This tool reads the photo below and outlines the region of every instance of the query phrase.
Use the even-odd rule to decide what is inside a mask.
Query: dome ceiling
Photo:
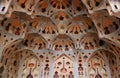
[[[120,50],[120,13],[120,9],[119,5],[114,4],[114,6],[110,4],[114,1],[104,0],[1,0],[0,9],[0,40],[1,44],[0,45],[3,46],[2,50],[5,51],[9,49],[11,51],[23,49],[21,50],[30,50],[37,53],[38,54],[44,54],[45,51],[50,51],[53,56],[56,56],[63,53],[74,56],[74,55],[78,53],[75,51],[80,51],[84,53],[92,53],[100,49],[105,49],[111,51],[116,51],[116,53],[120,55],[119,48]],[[114,46],[114,49],[110,48]]]

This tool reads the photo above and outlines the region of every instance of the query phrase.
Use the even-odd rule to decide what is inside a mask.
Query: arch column
[[[84,66],[85,69],[84,70],[84,78],[89,78],[88,75],[88,63],[86,61],[84,64],[85,68]]]
[[[20,69],[18,71],[18,78],[21,78],[22,70],[22,65],[24,62],[24,60],[27,56],[28,55],[24,56],[21,60],[19,64]]]
[[[111,78],[111,72],[108,60],[106,62],[106,66],[108,74],[108,78]]]
[[[78,78],[79,77],[78,72],[78,58],[76,58],[74,64],[74,78]]]
[[[39,68],[40,72],[39,70],[40,75],[38,75],[42,78],[43,78],[44,74],[44,69],[42,68],[44,68],[43,64],[44,66],[43,61],[42,63],[39,59],[40,63],[40,67]]]
[[[0,63],[2,59],[2,55],[4,48],[1,47],[0,50]]]
[[[49,78],[53,78],[54,72],[53,73],[54,67],[53,60],[54,59],[50,58],[50,71]]]
[[[109,62],[106,56],[105,55],[105,60],[106,64],[105,62],[108,74],[108,78],[113,78],[111,76],[111,72]]]

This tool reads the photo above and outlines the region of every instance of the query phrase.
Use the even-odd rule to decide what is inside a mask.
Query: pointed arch
[[[103,56],[102,58],[102,54],[101,56],[100,54],[96,52],[97,53],[94,53],[88,61],[88,73],[89,77],[92,77],[97,78],[95,77],[100,76],[100,78],[108,78],[108,74],[110,74],[108,72],[106,60]]]

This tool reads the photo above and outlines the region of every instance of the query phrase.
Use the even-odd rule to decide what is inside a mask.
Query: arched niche
[[[28,33],[25,38],[23,42],[23,45],[30,49],[37,50],[41,50],[46,49],[46,46],[47,42],[42,36],[37,33]]]
[[[63,54],[64,55],[59,56],[58,58],[54,60],[54,67],[53,74],[53,78],[74,78],[75,74],[74,69],[74,64],[73,60],[69,57]]]
[[[80,43],[80,48],[84,50],[94,50],[98,48],[99,48],[104,45],[104,42],[101,40],[99,38],[96,33],[89,33],[85,35],[81,38]],[[103,44],[102,45],[102,43],[103,43]]]
[[[19,36],[20,37],[24,35],[26,31],[27,25],[27,20],[31,19],[29,18],[31,17],[26,14],[27,13],[20,12],[13,12],[10,18],[5,18],[5,16],[3,20],[0,20],[1,26],[1,27],[4,31],[5,32],[8,34],[14,35],[15,36]],[[20,18],[20,16],[21,16],[21,17]]]
[[[101,54],[102,57],[106,60],[106,64],[108,73],[108,77],[115,78],[119,78],[119,54],[117,54],[114,50],[113,52],[111,47],[110,50],[101,49],[101,50],[96,51],[96,52]],[[114,49],[115,49],[115,48],[114,47]]]
[[[21,70],[22,68],[21,74],[21,78],[39,78],[41,76],[40,72],[41,74],[40,70],[41,72],[40,67],[41,66],[40,62],[36,57],[32,56],[28,56],[24,61],[22,65],[22,66]]]
[[[66,32],[67,33],[74,35],[76,34],[83,35],[90,32],[96,32],[95,26],[91,18],[90,18],[86,16],[79,15],[74,17],[69,21],[70,22],[66,25],[68,25]]]
[[[7,65],[8,60],[11,60],[8,58],[12,56],[11,55],[15,53],[17,50],[21,49],[20,46],[17,45],[20,45],[22,40],[20,39],[17,40],[13,41],[13,42],[5,47],[4,48],[2,52],[1,59],[2,60],[0,60],[2,64]]]
[[[107,70],[108,70],[106,66],[106,61],[99,53],[95,53],[95,55],[94,53],[90,59],[89,58],[88,65],[88,74],[89,78],[108,78],[108,74]]]
[[[21,69],[19,69],[20,76],[19,74],[18,78],[30,78],[28,77],[33,78],[40,78],[38,77],[43,78],[50,78],[50,57],[46,54],[42,55],[41,54],[38,58],[37,55],[36,55],[32,54],[34,55],[29,55],[24,58],[21,62],[23,64],[20,65]]]
[[[116,55],[110,52],[105,52],[105,54],[108,60],[110,69],[111,75],[112,78],[118,78],[119,72],[118,74],[119,70],[119,66],[118,59]],[[112,58],[111,59],[111,57],[112,57]]]
[[[23,58],[27,56],[30,56],[35,55],[29,50],[21,50],[17,51],[11,54],[7,62],[6,61],[6,65],[4,65],[6,68],[5,72],[7,72],[3,74],[3,78],[17,78],[20,73],[18,73],[19,71],[20,68],[21,70],[20,65],[22,63],[20,63]],[[4,63],[3,62],[3,64],[4,64]]]
[[[39,33],[49,35],[56,34],[58,31],[58,29],[54,22],[49,18],[44,16],[40,16],[36,17],[30,20],[29,23],[29,27],[33,29],[34,30],[39,31]]]
[[[119,51],[116,51],[119,49],[114,45],[108,44],[110,45],[105,45],[110,47],[108,48],[107,46],[105,49],[101,49],[96,51],[97,53],[101,54],[101,55],[106,61],[106,66],[108,67],[107,71],[109,72],[108,76],[112,78],[119,78]],[[113,47],[114,47],[114,48],[113,49]]]
[[[75,46],[72,39],[67,35],[63,34],[59,34],[53,41],[53,42],[52,46],[53,44],[52,48],[53,50],[58,51],[72,51],[75,47]]]
[[[22,0],[22,1],[21,0],[16,0],[16,1],[14,1],[13,3],[10,4],[13,4],[12,6],[13,6],[13,8],[15,11],[22,11],[22,12],[26,12],[27,14],[32,14],[34,9],[34,10],[38,1],[37,0]],[[13,3],[14,3],[14,4]]]

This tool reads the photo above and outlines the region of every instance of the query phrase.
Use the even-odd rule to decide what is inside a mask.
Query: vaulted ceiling
[[[2,0],[0,6],[1,10],[0,11],[1,22],[0,20],[1,44],[2,48],[5,48],[9,46],[14,43],[16,47],[26,48],[32,50],[47,50],[58,51],[81,50],[87,52],[85,51],[90,51],[94,52],[95,50],[103,48],[112,45],[115,47],[119,47],[120,45],[120,28],[119,23],[120,25],[119,10],[120,7],[116,4],[120,2],[116,1],[115,5],[110,5],[115,1],[97,0],[93,1],[85,0],[56,0],[8,0]],[[16,42],[18,41],[21,40],[20,44]],[[12,50],[12,47],[8,47],[11,48]]]
[[[104,53],[110,52],[115,55],[118,59],[120,62],[120,1],[116,0],[1,0],[0,3],[0,56],[2,62],[6,59],[11,58],[11,56],[18,52],[20,52],[23,54],[20,56],[24,56],[27,54],[35,54],[40,57],[46,53],[44,52],[48,52],[48,54],[53,56],[53,58],[59,57],[60,55],[65,54],[74,58],[80,53],[84,55],[82,56],[85,58],[91,57],[93,53],[98,52],[106,52]]]

